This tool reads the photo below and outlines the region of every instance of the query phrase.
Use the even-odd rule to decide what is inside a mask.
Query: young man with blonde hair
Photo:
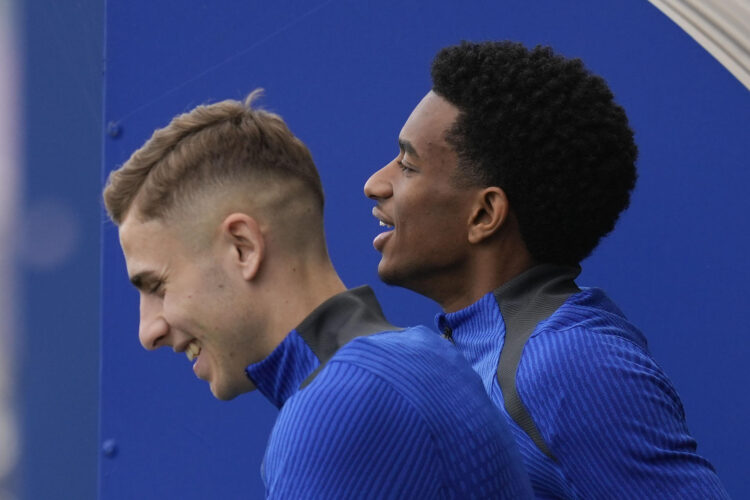
[[[323,191],[310,153],[277,115],[251,108],[252,94],[245,103],[230,100],[196,108],[157,132],[119,169],[111,174],[103,194],[108,213],[117,225],[130,279],[141,294],[139,340],[147,350],[168,346],[187,355],[197,377],[207,381],[215,397],[226,400],[257,388],[281,410],[266,449],[263,479],[272,498],[356,498],[381,497],[422,498],[527,498],[531,491],[511,434],[482,388],[481,381],[450,344],[425,328],[400,329],[388,324],[370,288],[346,289],[329,260],[323,230]]]

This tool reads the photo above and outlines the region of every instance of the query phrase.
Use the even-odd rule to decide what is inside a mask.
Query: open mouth
[[[379,220],[379,226],[385,229],[376,236],[373,241],[373,246],[377,251],[382,252],[386,242],[393,233],[395,226],[392,221],[383,214],[379,207],[374,207],[372,211],[373,216]]]
[[[200,343],[197,339],[193,339],[185,343],[174,346],[174,351],[180,353],[184,352],[189,362],[191,362],[193,371],[197,377],[206,380],[206,366],[201,366],[201,359],[200,357],[203,349]],[[202,365],[206,365],[205,361]]]
[[[197,343],[196,341],[191,341],[185,349],[185,353],[189,361],[193,361],[199,356],[201,351],[201,347]]]
[[[394,225],[392,221],[377,207],[373,207],[372,212],[373,216],[379,220],[379,226],[387,229],[388,230],[394,229]]]

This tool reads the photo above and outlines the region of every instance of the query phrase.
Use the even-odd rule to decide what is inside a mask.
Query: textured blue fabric
[[[600,289],[588,288],[572,296],[548,319],[539,323],[525,346],[517,373],[516,384],[519,395],[557,461],[546,457],[527,435],[506,413],[497,376],[497,367],[505,336],[505,324],[494,295],[490,293],[471,306],[454,313],[436,315],[438,328],[450,327],[455,344],[482,378],[486,391],[508,419],[519,446],[537,498],[584,498],[588,499],[647,498],[711,499],[728,497],[711,464],[697,454],[695,441],[689,434],[682,405],[672,384],[648,352],[645,338]]]
[[[420,327],[396,332],[383,332],[354,339],[339,349],[310,384],[300,391],[296,389],[319,363],[301,337],[293,330],[268,358],[247,368],[248,374],[265,396],[282,408],[270,437],[264,461],[263,474],[269,498],[406,498],[410,499],[471,498],[531,498],[533,494],[512,434],[483,389],[479,378],[453,346],[430,330]]]
[[[281,408],[288,398],[298,391],[303,380],[319,366],[319,360],[296,331],[292,331],[272,353],[261,361],[247,368],[246,372],[255,383],[259,391],[277,408]]]

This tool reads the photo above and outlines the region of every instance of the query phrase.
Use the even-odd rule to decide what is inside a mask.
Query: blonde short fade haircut
[[[121,225],[132,209],[136,209],[140,220],[166,219],[194,206],[194,202],[200,194],[216,188],[243,189],[242,195],[251,201],[256,194],[260,198],[270,186],[293,185],[294,189],[287,194],[297,200],[309,201],[306,211],[322,221],[324,198],[320,178],[309,150],[289,129],[280,116],[260,109],[253,109],[251,104],[263,91],[257,88],[243,101],[227,100],[213,104],[199,106],[187,113],[175,117],[166,127],[156,130],[148,141],[132,155],[126,163],[110,174],[103,193],[104,202],[108,215],[117,226]]]

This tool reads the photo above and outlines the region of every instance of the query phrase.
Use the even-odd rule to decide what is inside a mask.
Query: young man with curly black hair
[[[578,288],[574,280],[580,272],[579,264],[613,228],[635,185],[637,148],[624,110],[618,105],[604,80],[586,70],[580,60],[561,57],[545,46],[531,50],[512,42],[463,43],[440,51],[432,64],[433,88],[412,112],[399,135],[399,156],[368,179],[364,193],[378,203],[372,212],[386,228],[372,243],[383,254],[377,269],[383,282],[411,289],[438,302],[444,311],[437,318],[438,327],[470,361],[483,380],[487,392],[510,422],[538,498],[726,498],[726,493],[710,463],[696,453],[696,443],[687,430],[682,404],[670,381],[648,352],[644,336],[599,288]]]

